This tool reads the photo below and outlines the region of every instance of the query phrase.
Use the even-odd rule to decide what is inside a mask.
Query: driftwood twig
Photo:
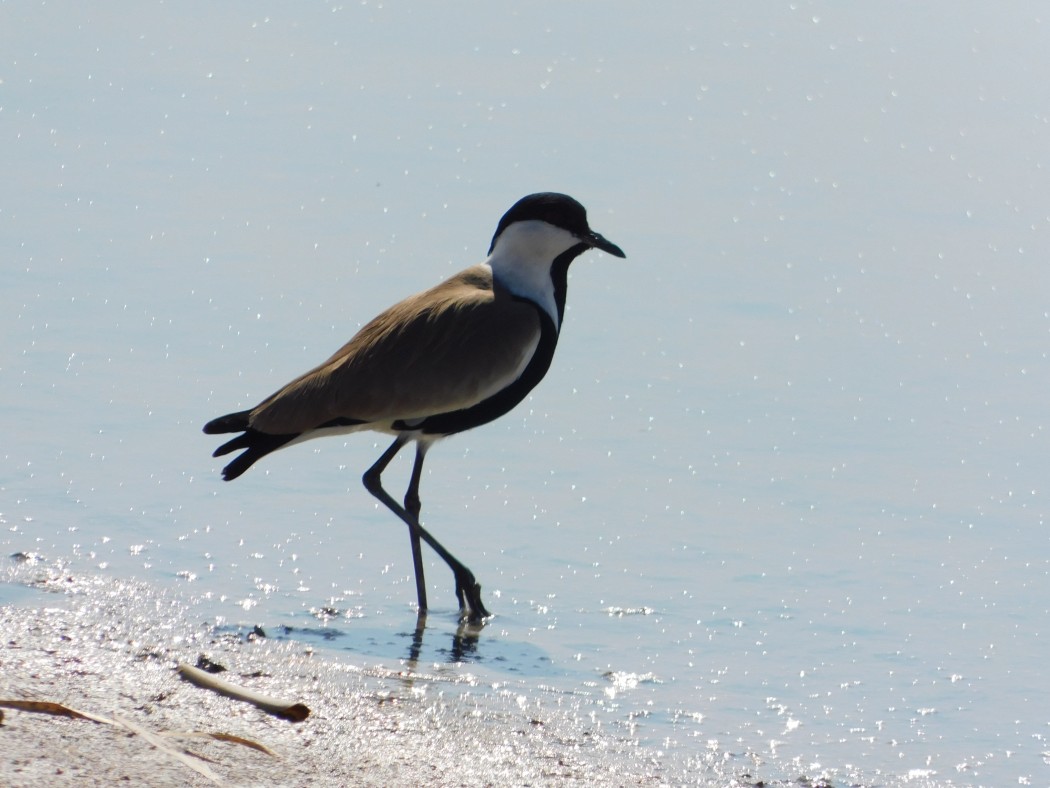
[[[296,722],[305,720],[310,713],[309,707],[301,703],[293,703],[261,694],[218,678],[207,672],[183,663],[178,663],[177,670],[182,677],[199,686],[210,689],[231,698],[250,703],[271,714]]]

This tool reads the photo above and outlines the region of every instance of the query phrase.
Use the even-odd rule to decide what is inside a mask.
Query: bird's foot
[[[485,619],[489,618],[493,615],[486,609],[481,599],[481,585],[477,583],[472,574],[468,572],[468,576],[457,578],[457,596],[460,602],[460,621],[472,623],[480,623]]]

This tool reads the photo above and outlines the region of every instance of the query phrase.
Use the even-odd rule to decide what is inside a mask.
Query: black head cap
[[[501,218],[489,249],[491,253],[499,236],[507,227],[516,222],[534,220],[543,221],[566,230],[574,235],[585,245],[600,249],[612,255],[623,258],[626,256],[620,248],[589,228],[584,206],[568,195],[550,192],[527,195],[514,204]]]

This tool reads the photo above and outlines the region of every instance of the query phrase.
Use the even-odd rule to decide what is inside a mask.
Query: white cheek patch
[[[542,221],[519,221],[506,228],[498,238],[492,253],[486,262],[491,268],[494,278],[515,295],[531,300],[542,308],[550,317],[556,328],[560,328],[553,282],[551,278],[551,265],[556,257],[579,243],[579,239],[567,231]]]

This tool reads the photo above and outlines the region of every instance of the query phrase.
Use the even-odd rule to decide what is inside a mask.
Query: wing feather
[[[415,419],[473,406],[515,380],[526,366],[539,341],[540,319],[537,309],[494,286],[490,268],[477,265],[424,292],[404,300],[370,321],[344,346],[323,363],[294,380],[254,408],[249,418],[252,429],[271,434],[303,433],[338,419],[371,424]]]

